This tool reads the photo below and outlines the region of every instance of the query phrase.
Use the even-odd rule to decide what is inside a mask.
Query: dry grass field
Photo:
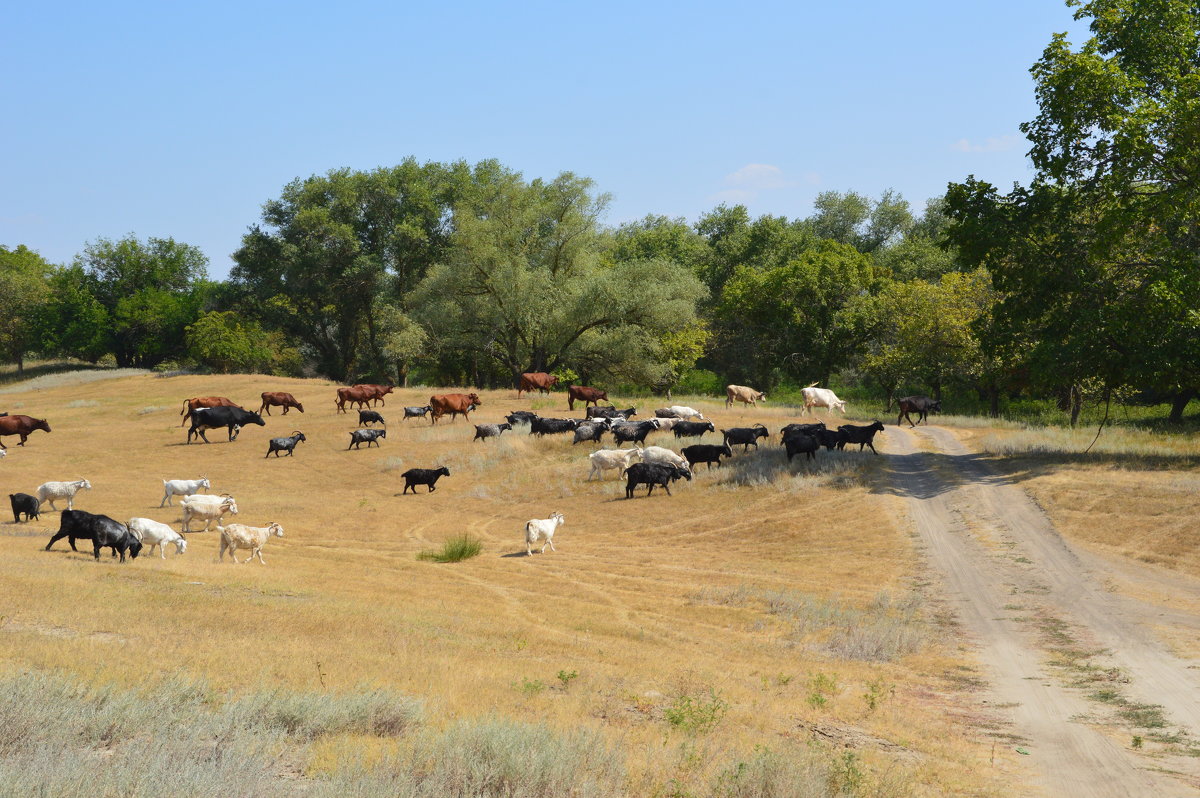
[[[381,448],[346,450],[357,414],[335,415],[332,382],[251,376],[140,376],[76,383],[67,375],[1,396],[0,409],[49,418],[53,434],[38,432],[0,462],[0,489],[32,493],[42,481],[88,478],[95,489],[78,495],[76,507],[123,520],[140,515],[180,526],[179,509],[159,508],[162,478],[210,478],[214,491],[234,494],[243,524],[282,523],[286,535],[265,545],[266,565],[217,563],[218,534],[193,533],[184,556],[142,557],[125,565],[59,544],[43,553],[59,514],[46,511],[39,522],[0,525],[0,720],[15,724],[30,693],[57,696],[97,723],[117,706],[137,707],[145,723],[108,723],[105,734],[65,733],[81,760],[79,795],[106,777],[109,794],[159,795],[153,779],[132,787],[121,779],[122,756],[144,764],[149,730],[173,717],[173,745],[191,758],[187,778],[163,764],[163,794],[230,794],[216,751],[233,739],[263,771],[233,791],[244,795],[1007,795],[1022,777],[1020,758],[984,734],[988,721],[974,710],[975,667],[924,591],[919,557],[886,492],[876,490],[884,459],[854,452],[823,454],[816,467],[788,462],[775,444],[673,486],[674,495],[625,500],[623,480],[585,481],[592,445],[515,433],[473,444],[470,423],[400,422],[402,404],[424,404],[437,389],[397,390],[380,410],[390,422]],[[210,431],[212,443],[185,445],[179,412],[186,396],[223,394],[255,410],[262,390],[290,390],[307,410],[243,429],[237,442]],[[20,773],[30,786],[57,739],[0,735],[0,781]],[[486,392],[472,422],[496,421],[520,407],[566,418],[565,395],[517,399],[513,391]],[[720,428],[762,421],[774,430],[796,417],[777,407],[725,410],[720,401],[695,402]],[[522,523],[556,510],[567,516],[553,552],[525,556]],[[450,565],[419,561],[416,555],[464,532],[483,541],[482,555]],[[448,465],[435,493],[400,496],[402,470]],[[304,431],[294,458],[264,459],[268,437]],[[31,729],[78,721],[25,718]],[[76,794],[70,784],[46,777],[59,795]],[[673,437],[659,434],[649,442],[678,448]]]

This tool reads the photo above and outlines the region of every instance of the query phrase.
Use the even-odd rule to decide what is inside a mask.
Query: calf
[[[359,409],[359,426],[363,426],[367,424],[374,423],[384,424],[386,423],[382,415],[375,411],[371,410],[363,410]]]
[[[652,494],[654,486],[659,485],[670,495],[669,483],[682,477],[690,481],[692,477],[690,471],[674,466],[643,463],[635,463],[628,467],[624,473],[627,479],[626,492],[626,499],[633,498],[635,486],[645,483],[648,487],[647,497]]]
[[[766,427],[760,423],[750,428],[734,428],[727,430],[722,430],[725,445],[743,445],[743,452],[747,451],[749,445],[754,445],[758,448],[757,439],[770,437]]]
[[[348,449],[353,448],[358,450],[363,442],[368,443],[368,449],[373,442],[377,447],[380,445],[377,439],[386,438],[387,429],[357,429],[350,432],[350,442]]]
[[[900,425],[902,419],[907,419],[911,427],[915,427],[909,415],[910,413],[915,412],[919,414],[918,424],[925,421],[926,425],[928,412],[941,413],[941,401],[932,399],[926,396],[910,396],[899,399],[899,413],[896,424]]]
[[[435,484],[441,476],[449,476],[450,472],[447,467],[443,466],[435,469],[411,469],[400,475],[405,479],[404,494],[411,488],[416,495],[415,486],[422,484],[427,485],[431,494],[435,489]]]
[[[697,444],[682,448],[681,453],[691,468],[700,463],[707,463],[709,471],[714,462],[721,467],[721,456],[732,457],[732,450],[728,444],[717,445]]]
[[[302,432],[298,431],[294,431],[292,435],[288,437],[270,439],[269,444],[269,448],[265,457],[269,457],[272,451],[278,459],[280,451],[286,451],[289,456],[294,456],[294,449],[299,442],[306,441],[306,438]]]
[[[10,502],[14,517],[14,523],[20,523],[20,514],[25,514],[27,521],[39,519],[40,500],[37,497],[22,493],[9,494]]]
[[[416,407],[404,407],[403,422],[410,418],[424,418],[432,409],[431,405]]]
[[[864,446],[869,446],[873,453],[878,454],[873,445],[873,438],[876,432],[884,432],[884,425],[876,419],[870,426],[845,425],[838,427],[838,431],[846,433],[844,443],[839,444],[839,448],[844,448],[845,444],[858,443],[862,452]]]
[[[510,431],[512,427],[511,423],[507,423],[499,424],[489,424],[475,425],[476,434],[472,441],[494,437],[499,437],[503,431]]]
[[[527,556],[532,556],[532,545],[545,540],[540,553],[544,553],[547,544],[552,551],[556,551],[553,542],[553,537],[557,529],[564,524],[565,519],[562,513],[554,512],[548,519],[531,519],[525,525],[525,538],[527,545]]]
[[[802,453],[806,455],[806,459],[815,459],[815,453],[819,448],[819,443],[816,437],[812,435],[803,433],[798,433],[787,438],[784,443],[789,463],[794,455]]]
[[[291,408],[296,408],[300,413],[304,412],[302,404],[296,400],[292,394],[284,392],[263,392],[261,395],[262,403],[258,411],[261,414],[265,409],[267,416],[271,415],[270,407],[283,407],[283,415],[286,415]]]
[[[673,433],[677,439],[688,437],[702,437],[705,432],[711,431],[715,431],[715,425],[710,421],[679,421],[673,427]]]

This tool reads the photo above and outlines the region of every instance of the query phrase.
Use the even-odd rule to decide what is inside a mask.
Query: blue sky
[[[695,219],[721,202],[746,204],[753,213],[806,217],[819,190],[854,190],[873,196],[894,187],[918,209],[969,173],[1006,187],[1031,176],[1017,124],[1035,115],[1029,68],[1056,31],[1069,31],[1077,44],[1086,33],[1059,0],[991,2],[723,3],[352,3],[297,2],[285,3],[8,3],[0,52],[0,97],[7,121],[0,128],[0,245],[28,245],[53,262],[66,262],[96,238],[168,236],[203,248],[214,277],[225,277],[243,233],[259,219],[261,205],[292,179],[344,166],[368,170],[413,156],[422,161],[497,159],[531,179],[570,171],[590,177],[613,197],[607,222],[615,224],[654,213]]]

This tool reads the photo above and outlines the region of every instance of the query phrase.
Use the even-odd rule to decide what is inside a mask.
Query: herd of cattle
[[[625,496],[632,499],[637,486],[647,485],[647,497],[659,486],[669,495],[671,481],[690,480],[697,465],[718,466],[740,445],[744,453],[772,434],[763,424],[719,430],[696,409],[678,404],[655,410],[653,419],[635,420],[636,409],[599,405],[608,399],[606,391],[570,384],[567,393],[569,411],[580,401],[586,409],[584,418],[549,418],[524,409],[507,415],[503,423],[476,424],[473,441],[485,440],[522,426],[534,437],[571,433],[574,443],[602,443],[602,436],[610,434],[617,447],[590,452],[588,481],[610,469],[626,479]],[[97,560],[103,548],[110,548],[115,556],[136,558],[144,545],[164,556],[165,545],[175,545],[177,555],[187,550],[187,540],[168,525],[148,518],[132,518],[124,525],[107,516],[73,509],[74,495],[93,486],[86,479],[70,482],[47,482],[38,487],[35,494],[9,494],[15,523],[37,519],[45,503],[57,512],[56,501],[66,501],[58,529],[45,548],[66,537],[73,551],[77,540],[90,540]],[[246,549],[263,564],[262,547],[273,536],[283,537],[283,527],[273,522],[263,528],[223,522],[225,514],[238,514],[237,502],[227,493],[211,496],[209,479],[163,481],[164,494],[159,506],[172,505],[173,496],[181,496],[184,535],[202,520],[204,532],[214,520],[221,539],[219,559],[228,551],[235,562],[237,548]],[[287,392],[262,392],[259,411],[249,411],[223,396],[195,397],[184,401],[181,426],[191,422],[186,443],[197,438],[207,443],[206,430],[226,428],[231,442],[246,424],[264,426],[273,406],[304,413],[303,405]],[[789,461],[802,453],[810,461],[822,447],[829,451],[856,444],[877,454],[872,438],[885,427],[877,420],[866,426],[844,424],[830,430],[823,422],[791,423],[779,429],[779,442]],[[350,432],[350,448],[376,444],[386,436],[385,418],[374,407],[383,405],[393,386],[364,384],[337,389],[335,404],[338,414],[357,406],[360,426]],[[448,415],[466,417],[483,404],[476,392],[430,396],[429,405],[403,408],[403,419],[429,417],[431,425]],[[0,458],[6,454],[1,437],[19,434],[22,447],[34,430],[51,431],[46,420],[0,412]],[[548,519],[531,519],[524,527],[527,549],[541,540],[552,547],[552,534],[564,521],[557,512]],[[423,484],[433,493],[438,479],[451,474],[446,466],[405,470],[403,494]],[[802,390],[807,414],[820,407],[844,413],[846,403],[829,390],[810,386]],[[940,412],[940,402],[920,395],[901,399],[897,425],[916,412],[920,424],[932,412]],[[679,442],[720,432],[722,444],[693,443],[676,450],[645,443],[650,434],[668,432]],[[745,386],[728,385],[725,405],[757,406],[766,394]],[[551,374],[522,374],[517,396],[530,391],[548,392],[559,380]],[[290,436],[270,439],[266,456],[293,455],[297,445],[308,439],[297,429]]]

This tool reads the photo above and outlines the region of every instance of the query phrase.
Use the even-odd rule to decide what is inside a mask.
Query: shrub
[[[424,550],[417,555],[417,560],[444,563],[458,562],[479,555],[482,550],[482,541],[466,533],[447,539],[441,550]]]

